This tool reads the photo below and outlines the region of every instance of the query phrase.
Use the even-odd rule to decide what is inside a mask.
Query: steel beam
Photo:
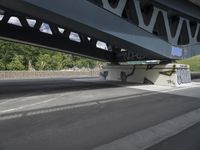
[[[200,44],[195,44],[197,45],[186,46],[184,49],[184,53],[183,56],[184,54],[184,59],[187,58],[194,57],[192,56],[200,55]]]
[[[113,59],[113,55],[111,52],[100,49],[95,46],[87,44],[75,42],[76,41],[72,41],[65,37],[54,35],[45,34],[41,32],[30,29],[25,28],[16,26],[15,25],[7,24],[0,22],[0,37],[1,39],[10,40],[17,42],[33,45],[50,49],[67,53],[74,54],[91,58],[104,61],[110,61],[110,62],[114,61]]]
[[[47,22],[55,24],[64,28],[69,28],[80,33],[86,34],[91,37],[94,37],[103,41],[105,41],[117,47],[122,48],[133,51],[138,54],[142,56],[146,56],[146,59],[176,59],[171,54],[171,45],[165,41],[157,37],[130,23],[103,9],[98,7],[91,3],[87,1],[79,0],[76,1],[72,0],[61,0],[57,1],[53,0],[23,0],[0,0],[0,6],[5,8],[13,10],[32,17],[47,21]]]
[[[162,8],[172,12],[172,10],[178,13],[182,16],[184,16],[191,20],[195,20],[199,22],[200,22],[200,8],[196,5],[195,5],[191,2],[188,0],[153,0],[151,1],[155,3],[153,4],[157,4],[162,7]]]
[[[85,37],[80,36],[84,42],[87,37],[91,37],[108,43],[118,51],[109,52],[101,50],[91,44],[85,45],[87,43],[82,43],[76,44],[71,41],[66,42],[60,36],[54,35],[53,36],[47,35],[30,30],[17,30],[15,31],[10,28],[14,26],[7,27],[3,24],[1,24],[1,30],[6,30],[1,32],[1,37],[5,39],[12,39],[55,49],[60,49],[64,50],[67,48],[69,52],[108,61],[121,61],[120,55],[124,58],[124,53],[120,53],[121,48],[132,52],[133,55],[142,56],[141,58],[146,60],[155,59],[165,60],[168,59],[177,59],[181,58],[173,54],[172,44],[177,42],[169,43],[150,32],[146,31],[139,26],[131,23],[116,15],[116,13],[122,14],[123,12],[118,11],[114,14],[109,12],[86,0],[58,0],[60,1],[51,0],[0,0],[0,8],[10,11],[15,15],[22,17],[26,16],[30,18],[34,18],[41,21],[39,24],[38,21],[36,25],[39,30],[42,21],[55,26],[55,28],[50,27],[55,34],[57,31],[58,27],[75,31],[81,35],[84,35]],[[177,0],[176,2],[172,0],[160,1],[162,0],[152,0],[147,3],[151,3],[160,6],[160,8],[155,10],[162,12],[161,8],[165,9],[169,12],[173,10],[191,18],[198,20],[200,10],[194,5],[185,0]],[[168,20],[167,18],[167,13],[164,17],[165,25],[166,26]],[[158,14],[153,16],[154,20],[158,17]],[[167,33],[169,33],[170,28],[167,26]],[[40,40],[32,37],[41,37]],[[141,2],[147,2],[147,0],[141,0]],[[126,6],[122,2],[121,7]],[[22,33],[24,37],[18,36]],[[187,25],[186,29],[189,25],[186,19]],[[188,9],[195,8],[191,11]],[[183,5],[187,3],[187,7]],[[175,41],[179,41],[177,37]],[[196,37],[199,35],[195,33]],[[21,23],[25,24],[27,23],[23,22]],[[198,25],[196,32],[198,31]],[[16,27],[12,28],[16,30]],[[87,49],[84,52],[83,49]],[[44,41],[41,40],[43,37]],[[90,50],[92,47],[93,51]],[[193,39],[193,37],[189,39]]]

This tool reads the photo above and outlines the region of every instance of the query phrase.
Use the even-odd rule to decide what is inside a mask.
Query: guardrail
[[[87,71],[0,71],[0,80],[13,79],[24,79],[47,78],[52,78],[69,77],[95,77],[99,75],[99,71],[97,70],[91,70]]]

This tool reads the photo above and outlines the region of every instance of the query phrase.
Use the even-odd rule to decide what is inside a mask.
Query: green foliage
[[[182,64],[186,64],[190,65],[191,71],[196,72],[200,72],[200,55],[196,56],[183,60],[178,61],[178,63]]]
[[[0,70],[33,70],[31,69],[40,70],[59,70],[71,68],[75,67],[82,68],[95,68],[98,63],[99,65],[99,62],[92,60],[75,56],[70,55],[59,52],[51,51],[41,48],[11,42],[5,41],[0,40]]]
[[[39,70],[49,70],[50,69],[51,57],[49,54],[40,54],[38,57],[37,62],[35,64],[36,69]]]
[[[66,67],[67,63],[70,63],[69,61],[67,62],[67,60],[65,56],[66,55],[60,54],[62,53],[57,53],[57,54],[52,56],[52,68],[55,70],[60,70]]]
[[[83,59],[79,58],[77,61],[77,67],[80,68],[84,67],[85,68],[95,68],[97,64],[97,62],[92,62],[88,59]]]
[[[2,61],[1,59],[0,62],[0,70],[5,70],[5,66],[3,62]]]
[[[23,58],[22,56],[15,56],[12,60],[7,66],[7,69],[10,70],[24,70],[25,68],[25,67],[22,62]]]

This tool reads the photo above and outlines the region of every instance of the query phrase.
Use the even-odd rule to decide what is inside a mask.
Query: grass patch
[[[199,56],[195,56],[187,59],[176,61],[180,64],[185,64],[190,65],[191,71],[196,72],[200,72],[200,55],[197,55]]]

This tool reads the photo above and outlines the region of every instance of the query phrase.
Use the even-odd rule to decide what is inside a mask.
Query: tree
[[[9,64],[12,60],[14,54],[12,53],[13,51],[13,47],[11,43],[9,42],[0,42],[0,54],[1,64],[4,66],[1,68],[4,68],[4,70],[7,70],[7,64]]]
[[[21,56],[16,55],[12,60],[7,66],[7,69],[10,70],[24,70],[25,68],[25,67],[22,63],[22,61],[23,57]]]
[[[64,67],[69,68],[73,68],[74,67],[73,56],[71,55],[64,54],[64,58],[66,63],[66,66]]]
[[[84,66],[84,68],[88,68],[92,69],[96,67],[97,63],[97,62],[90,59],[84,58],[84,59],[80,57],[77,59],[76,58],[75,65],[76,66],[79,68],[83,68]]]
[[[0,61],[0,70],[5,70],[5,66],[2,61],[1,59]]]
[[[0,40],[0,70],[18,70],[16,69],[23,70],[61,70],[63,69],[76,67],[83,68],[93,68],[96,66],[97,62],[93,60],[88,59],[75,56],[62,53],[61,52],[51,51],[45,49],[27,45],[11,42]]]
[[[56,70],[60,70],[65,68],[67,63],[67,62],[64,55],[61,53],[56,53],[56,54],[52,56],[52,69]]]
[[[50,65],[51,61],[51,56],[48,54],[40,54],[38,57],[37,61],[35,65],[37,66],[34,66],[38,69],[36,70],[50,70],[51,69]]]
[[[37,60],[37,56],[41,53],[39,52],[43,50],[42,49],[35,47],[27,45],[24,45],[18,44],[18,48],[17,46],[18,51],[17,53],[24,56],[24,64],[27,70],[33,70],[34,68],[34,64]]]

